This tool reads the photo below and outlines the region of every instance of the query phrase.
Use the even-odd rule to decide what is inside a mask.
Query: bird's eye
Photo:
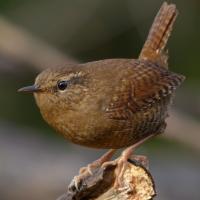
[[[65,90],[67,88],[68,84],[68,82],[66,81],[58,81],[57,85],[59,90]]]

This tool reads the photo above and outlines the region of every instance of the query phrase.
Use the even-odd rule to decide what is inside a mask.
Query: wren
[[[108,59],[80,64],[68,64],[62,67],[52,68],[47,69],[38,75],[33,86],[29,86],[18,90],[24,92],[33,92],[36,102],[45,121],[66,138],[72,142],[81,145],[94,148],[113,149],[97,161],[101,164],[108,160],[117,148],[128,147],[125,151],[120,162],[125,163],[135,147],[151,137],[164,132],[166,125],[165,119],[168,115],[168,108],[174,95],[175,89],[184,81],[184,76],[169,71],[168,66],[168,56],[165,48],[178,12],[174,4],[168,4],[165,2],[161,7],[153,23],[146,41],[142,49],[138,59]]]

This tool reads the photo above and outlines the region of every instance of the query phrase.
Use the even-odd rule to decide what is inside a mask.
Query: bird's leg
[[[77,191],[78,189],[79,191],[79,186],[84,178],[85,177],[88,175],[93,175],[93,169],[97,169],[99,167],[103,167],[103,164],[110,160],[115,152],[118,150],[116,149],[110,149],[109,151],[105,153],[105,154],[95,161],[91,163],[87,166],[86,167],[82,167],[79,171],[79,175],[74,177],[74,178],[69,186],[69,188],[71,188],[75,187]]]
[[[117,161],[116,176],[116,177],[114,185],[115,188],[118,188],[122,186],[122,182],[123,176],[127,166],[128,162],[128,160],[133,153],[134,150],[150,138],[154,136],[155,135],[150,135],[145,138],[141,140],[133,145],[125,149],[122,153],[120,157]]]
[[[117,150],[118,149],[111,149],[108,151],[100,157],[100,158],[89,164],[88,165],[87,167],[82,167],[79,171],[80,175],[81,174],[87,171],[88,172],[92,175],[93,174],[92,171],[93,168],[101,167],[105,162],[109,161]]]

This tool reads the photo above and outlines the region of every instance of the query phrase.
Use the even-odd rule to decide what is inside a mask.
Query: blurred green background
[[[17,199],[49,199],[54,199],[63,193],[71,178],[77,173],[79,168],[96,159],[101,155],[102,151],[89,149],[71,144],[55,133],[42,119],[33,99],[32,95],[23,95],[16,92],[19,87],[32,84],[36,75],[44,68],[73,61],[82,62],[108,58],[137,58],[144,42],[154,17],[163,1],[157,0],[140,0],[59,0],[55,1],[43,0],[0,0],[0,139],[0,200]],[[156,198],[164,200],[191,199],[196,200],[200,199],[200,192],[199,188],[200,182],[200,127],[199,123],[200,117],[200,58],[200,1],[174,0],[180,13],[168,45],[170,57],[169,64],[171,70],[184,74],[187,78],[183,85],[179,89],[176,96],[166,132],[163,136],[149,142],[139,149],[138,153],[148,155],[150,162],[150,167],[155,180],[158,194]]]

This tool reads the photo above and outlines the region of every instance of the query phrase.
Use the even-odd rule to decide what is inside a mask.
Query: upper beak
[[[25,87],[19,89],[18,92],[30,93],[39,92],[40,90],[38,86],[34,85]]]

